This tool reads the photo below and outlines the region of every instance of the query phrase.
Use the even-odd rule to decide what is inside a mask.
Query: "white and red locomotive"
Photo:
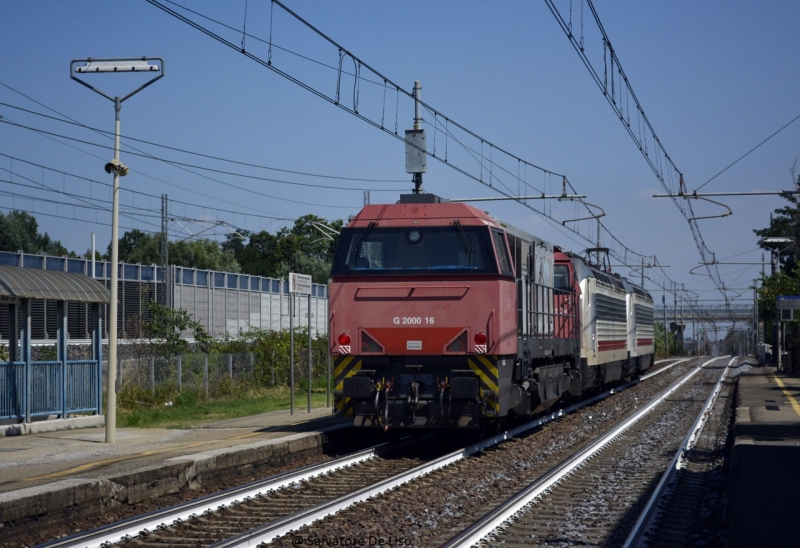
[[[464,203],[452,203],[429,194],[402,195],[399,203],[365,206],[342,231],[331,274],[329,309],[330,349],[335,365],[335,413],[353,417],[355,426],[389,428],[479,428],[509,416],[533,414],[549,407],[567,393],[574,397],[605,384],[636,374],[651,367],[653,355],[653,301],[646,291],[540,239],[491,218],[487,213]]]

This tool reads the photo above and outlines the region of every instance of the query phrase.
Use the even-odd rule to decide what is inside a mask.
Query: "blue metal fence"
[[[6,363],[0,362],[0,419],[12,419],[24,417],[25,407],[25,362],[10,362]]]
[[[30,363],[30,379],[26,378],[26,362],[0,363],[0,420],[17,419],[24,419],[26,415],[26,406],[30,400],[30,417],[55,415],[64,416],[71,413],[100,412],[101,398],[101,374],[97,360],[76,360],[66,362],[66,376],[63,370],[64,364],[60,361],[39,361]]]
[[[61,372],[62,363],[58,361],[40,361],[31,363],[31,373],[30,392],[31,396],[30,413],[31,417],[61,414],[62,407]]]
[[[101,390],[98,363],[94,360],[67,361],[66,413],[99,411],[100,403],[99,399]]]

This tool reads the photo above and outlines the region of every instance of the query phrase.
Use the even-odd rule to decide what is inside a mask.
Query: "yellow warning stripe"
[[[102,467],[143,457],[167,453],[184,449],[249,438],[263,435],[263,431],[251,433],[223,439],[202,441],[145,451],[137,454],[111,458],[83,464],[61,471],[32,477],[24,478],[23,481],[34,481],[44,479],[52,479],[74,474]],[[294,424],[301,424],[310,421],[303,421]]]
[[[483,386],[495,394],[491,397],[487,398],[487,403],[495,412],[499,412],[498,371],[496,364],[496,358],[483,355],[480,355],[468,358],[468,365],[475,373],[479,378]]]
[[[334,363],[335,379],[335,390],[343,390],[344,386],[344,379],[354,375],[362,368],[362,361],[353,355],[341,356],[336,358]],[[341,412],[351,406],[351,398],[347,398],[341,397],[334,402],[336,411]],[[351,412],[347,414],[353,414]]]
[[[468,361],[469,367],[474,371],[489,390],[492,390],[496,395],[498,390],[497,383],[497,368],[492,365],[484,356],[479,356],[478,359],[481,363],[476,363],[470,358]],[[481,365],[486,366],[486,372],[482,366]]]
[[[773,377],[775,378],[776,382],[782,390],[784,394],[790,402],[792,406],[796,413],[800,416],[800,405],[793,395],[789,392],[787,388],[781,380],[773,372]]]
[[[352,355],[346,355],[348,356],[340,357],[335,359],[336,361],[334,370],[334,374],[335,378],[339,378],[347,367],[352,361],[356,357]]]

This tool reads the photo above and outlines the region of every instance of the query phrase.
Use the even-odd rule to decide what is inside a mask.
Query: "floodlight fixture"
[[[786,243],[790,244],[795,242],[795,238],[791,237],[769,237],[762,240],[763,243],[768,244],[777,244]]]
[[[90,58],[86,60],[84,65],[73,67],[76,73],[124,72],[156,72],[161,70],[161,66],[157,64],[151,64],[146,58],[136,59],[102,60],[97,60]]]

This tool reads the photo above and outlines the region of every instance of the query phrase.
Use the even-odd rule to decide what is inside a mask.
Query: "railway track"
[[[293,513],[336,495],[351,491],[355,488],[374,482],[376,477],[386,477],[419,464],[418,459],[386,458],[385,454],[400,450],[399,446],[391,447],[381,444],[348,455],[258,481],[185,503],[139,516],[90,531],[81,533],[42,545],[49,548],[64,547],[106,547],[119,544],[132,546],[156,543],[160,546],[184,546],[200,543],[211,544],[247,530],[255,526]],[[402,446],[407,446],[410,440],[404,440]]]
[[[646,544],[651,548],[682,548],[689,546],[722,544],[723,540],[713,524],[717,519],[721,521],[724,508],[724,499],[721,494],[728,488],[725,468],[731,437],[733,407],[735,403],[737,385],[729,376],[715,388],[716,401],[703,412],[697,429],[674,460],[656,492],[651,499],[648,513],[642,513],[643,525],[636,530],[636,536],[631,535],[629,545],[636,546]],[[740,366],[748,369],[749,363],[743,362]]]
[[[429,443],[432,458],[406,457],[385,458],[386,447],[376,447],[197,500],[50,543],[45,546],[208,546],[252,546],[278,538],[347,508],[414,480],[424,485],[433,481],[425,477],[444,467],[454,477],[471,473],[466,457],[482,453],[503,442],[605,398],[625,387],[619,387],[588,400],[538,419],[475,445],[442,455],[445,450],[439,443]],[[642,378],[661,374],[672,366],[683,364],[683,359]]]
[[[657,520],[659,501],[672,481],[673,472],[685,465],[684,453],[691,449],[721,387],[727,366],[721,374],[718,367],[708,368],[717,358],[691,373],[637,413],[602,436],[523,489],[446,543],[447,548],[488,544],[495,546],[569,546],[573,545],[640,546]]]

